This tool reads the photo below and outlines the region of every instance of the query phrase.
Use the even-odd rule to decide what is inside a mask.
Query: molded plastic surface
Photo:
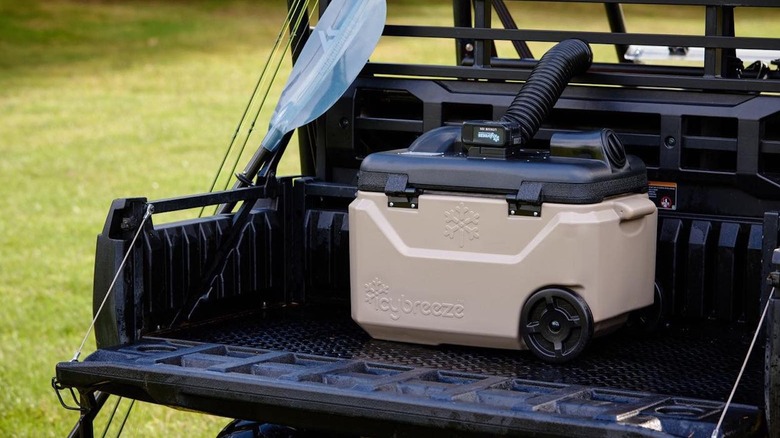
[[[607,197],[630,192],[640,193],[646,190],[647,180],[642,162],[635,157],[628,157],[632,171],[615,177],[608,166],[596,160],[585,160],[531,155],[521,167],[517,161],[466,159],[461,157],[392,151],[387,153],[372,154],[363,161],[358,187],[364,191],[384,191],[388,180],[393,175],[406,175],[411,187],[466,191],[486,191],[496,193],[516,193],[529,183],[541,185],[540,201],[584,204],[600,202]]]
[[[573,291],[588,303],[597,332],[600,323],[653,303],[655,264],[656,209],[645,195],[626,195],[593,205],[543,204],[539,217],[509,215],[506,199],[485,197],[422,194],[415,208],[390,207],[384,193],[360,192],[349,208],[352,316],[371,336],[382,339],[429,344],[444,343],[514,349],[523,348],[519,329],[521,310],[532,292],[555,285]]]
[[[665,436],[709,436],[724,402],[660,395],[645,391],[631,391],[547,382],[478,373],[441,370],[358,359],[353,360],[263,349],[176,341],[147,341],[138,344],[98,351],[81,363],[65,362],[58,365],[58,378],[65,384],[98,389],[146,401],[203,410],[220,415],[370,436],[401,435],[405,436],[511,434],[542,433],[546,436],[658,437]],[[759,411],[753,406],[731,405],[723,430],[734,436],[757,434],[762,424]]]

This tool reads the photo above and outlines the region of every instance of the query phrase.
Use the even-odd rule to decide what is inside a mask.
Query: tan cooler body
[[[498,160],[468,158],[454,150],[420,151],[419,141],[409,149],[369,155],[361,167],[358,196],[349,208],[351,275],[351,306],[353,319],[374,338],[425,344],[449,344],[531,350],[545,361],[560,362],[578,356],[593,335],[623,322],[628,312],[653,304],[656,221],[656,209],[645,193],[646,181],[644,166],[638,159],[628,156],[623,167],[617,170],[606,160],[555,156],[556,148],[550,153],[529,154],[526,159]]]

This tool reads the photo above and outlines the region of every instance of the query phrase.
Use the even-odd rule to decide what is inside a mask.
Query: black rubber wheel
[[[592,337],[593,331],[593,319],[587,303],[580,297],[573,293],[563,289],[555,288],[541,290],[532,295],[526,303],[522,311],[520,331],[525,342],[530,351],[543,361],[554,363],[562,363],[574,359],[585,349]]]

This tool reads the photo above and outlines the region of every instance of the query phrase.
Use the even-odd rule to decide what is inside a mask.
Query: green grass
[[[155,0],[124,1],[116,0],[0,0],[0,287],[0,436],[64,436],[78,416],[61,408],[49,386],[56,362],[70,360],[91,319],[91,283],[95,241],[112,198],[142,196],[152,199],[206,191],[284,17],[283,1]],[[125,432],[126,436],[214,436],[227,420],[143,404],[135,407]],[[550,4],[518,14],[518,23],[523,27],[595,30],[607,30],[600,7]],[[449,25],[451,7],[445,2],[417,2],[391,1],[389,22]],[[398,39],[386,39],[372,59],[407,61],[415,52],[432,62],[452,62],[452,41],[440,41],[423,47],[411,46]],[[700,22],[694,9],[669,17],[660,8],[635,7],[636,22],[629,16],[629,28],[687,27],[693,33]],[[778,26],[777,14],[753,13],[760,27]],[[294,153],[284,161],[283,173],[298,172]],[[596,55],[606,58],[613,56],[610,48],[601,47]],[[563,9],[574,13],[550,22]],[[260,140],[254,137],[247,145],[253,150]],[[91,339],[85,354],[95,349]],[[262,134],[265,122],[260,122],[257,133]]]
[[[281,5],[234,1],[154,2],[0,1],[0,216],[0,382],[1,436],[64,436],[78,416],[61,408],[48,384],[57,361],[70,360],[89,324],[91,311],[91,280],[95,239],[112,198],[143,195],[153,199],[206,190],[246,102],[285,14]],[[214,436],[227,420],[141,404],[134,409],[126,433],[131,436],[186,435]],[[87,353],[95,348],[90,338]]]

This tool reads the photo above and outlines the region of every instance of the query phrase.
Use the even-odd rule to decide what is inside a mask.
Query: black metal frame
[[[653,1],[598,2],[590,0],[577,3],[606,3],[611,32],[599,32],[498,29],[491,27],[492,0],[474,0],[473,16],[468,1],[458,0],[455,7],[455,27],[413,26],[387,25],[383,35],[400,37],[453,39],[457,41],[458,66],[435,66],[408,64],[392,64],[372,63],[367,66],[367,73],[379,75],[398,75],[500,80],[508,81],[525,79],[535,63],[531,60],[499,58],[495,56],[494,41],[508,41],[525,43],[529,41],[556,42],[571,38],[578,38],[593,44],[613,44],[619,53],[626,53],[620,48],[632,44],[666,46],[705,47],[705,56],[703,68],[677,67],[655,68],[651,66],[639,65],[594,63],[588,74],[575,78],[571,83],[701,90],[715,90],[745,92],[780,92],[780,81],[738,78],[727,58],[734,55],[734,48],[780,50],[780,38],[734,37],[734,9],[738,6],[772,6],[767,2],[735,2],[719,1],[685,2],[686,5],[703,5],[706,11],[705,35],[657,34],[627,33],[619,9],[619,4],[666,4],[675,2]],[[465,47],[468,43],[474,48],[471,56]]]

